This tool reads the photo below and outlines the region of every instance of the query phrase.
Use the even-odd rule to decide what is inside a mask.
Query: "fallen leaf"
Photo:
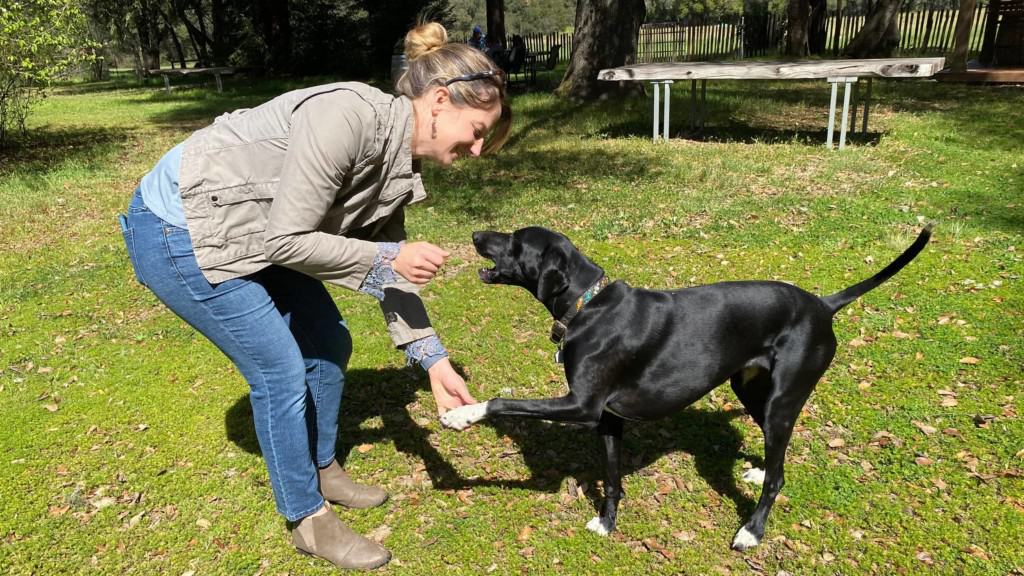
[[[201,518],[196,521],[196,524],[200,529],[205,530],[211,527],[211,522],[205,519]]]
[[[958,402],[956,398],[951,396],[945,396],[939,404],[943,407],[954,407],[958,405]]]
[[[368,534],[367,537],[372,540],[378,543],[382,543],[392,532],[392,528],[386,524],[380,526]]]
[[[374,446],[371,444],[361,444],[356,448],[358,452],[364,454],[371,450]]]
[[[975,357],[968,356],[960,359],[959,362],[962,364],[974,365],[979,363],[981,360]]]
[[[839,448],[845,446],[845,440],[841,438],[833,438],[828,441],[828,446],[831,448]]]
[[[911,421],[923,434],[929,435],[933,434],[938,431],[936,428],[918,421]]]
[[[43,408],[50,412],[55,412],[59,410],[59,406],[57,404],[53,403],[49,403],[44,405],[43,404]]]
[[[964,550],[964,552],[981,559],[986,561],[990,560],[989,556],[983,549],[976,545],[971,544],[967,546]]]
[[[926,466],[934,464],[933,460],[927,457],[920,456],[915,458],[915,463],[922,466]]]
[[[517,541],[524,542],[529,539],[531,535],[533,530],[531,526],[527,525],[522,528],[518,536],[517,537]]]

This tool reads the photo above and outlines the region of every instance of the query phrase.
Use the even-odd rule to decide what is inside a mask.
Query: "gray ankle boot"
[[[328,561],[340,568],[370,570],[386,564],[391,558],[390,552],[376,543],[356,533],[346,526],[331,510],[324,514],[305,517],[292,531],[293,543],[299,552],[314,556]]]
[[[335,459],[329,466],[318,470],[318,474],[321,493],[326,500],[351,508],[371,508],[379,505],[387,500],[388,494],[381,488],[356,484],[350,478]]]

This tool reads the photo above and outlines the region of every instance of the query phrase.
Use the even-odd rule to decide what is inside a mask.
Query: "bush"
[[[9,0],[0,7],[0,147],[6,145],[13,129],[25,133],[26,120],[33,102],[44,94],[44,90],[53,82],[62,78],[79,63],[94,59],[92,44],[80,39],[85,37],[86,21],[76,0]]]

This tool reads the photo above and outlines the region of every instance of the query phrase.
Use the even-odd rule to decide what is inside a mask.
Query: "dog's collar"
[[[610,284],[610,279],[606,276],[602,276],[600,280],[589,288],[576,300],[575,305],[571,307],[560,319],[555,319],[552,326],[550,337],[551,341],[560,347],[564,341],[568,326],[578,312],[600,292],[604,288]]]

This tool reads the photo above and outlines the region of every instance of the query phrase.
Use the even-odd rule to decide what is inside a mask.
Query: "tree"
[[[969,48],[969,37],[973,22],[976,4],[975,0],[960,0],[960,7],[955,30],[955,45],[953,53],[950,59],[950,65],[953,71],[958,72],[965,72],[967,69],[967,59]]]
[[[788,56],[806,56],[808,52],[808,38],[809,4],[806,0],[789,0],[787,7],[788,24],[786,41],[783,53]]]
[[[850,42],[845,50],[845,54],[853,58],[865,58],[888,57],[892,56],[899,44],[900,36],[897,17],[903,0],[878,0],[869,13],[863,27]]]
[[[616,67],[634,63],[640,26],[646,17],[646,8],[644,0],[577,0],[574,44],[568,68],[556,93],[562,96],[588,100],[620,88],[614,83],[597,80],[600,69]]]
[[[87,29],[86,19],[75,0],[8,0],[0,8],[0,148],[8,143],[11,130],[26,131],[26,122],[32,102],[40,97],[51,82],[61,78],[77,65],[92,58],[93,44],[83,40]]]
[[[486,4],[487,22],[486,34],[488,38],[495,37],[499,40],[502,46],[507,46],[505,24],[505,11],[504,0],[487,0]]]

